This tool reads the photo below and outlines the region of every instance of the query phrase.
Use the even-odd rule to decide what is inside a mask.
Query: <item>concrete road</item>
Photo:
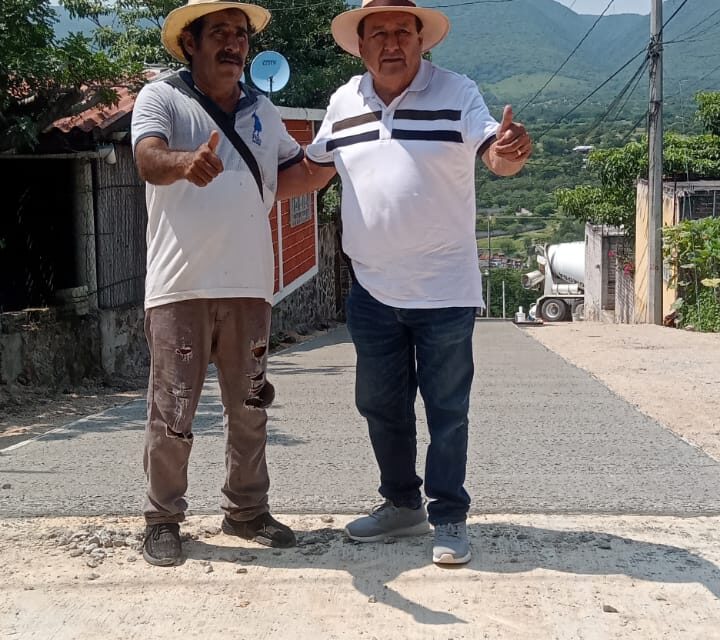
[[[586,373],[570,365],[510,323],[479,321],[475,335],[476,373],[471,402],[471,432],[467,487],[473,499],[472,513],[574,513],[641,514],[690,516],[720,514],[720,464],[632,407]],[[377,474],[364,423],[353,408],[354,352],[344,327],[272,356],[269,373],[277,389],[277,402],[269,412],[268,456],[271,474],[271,507],[275,513],[357,513],[377,504]],[[145,406],[140,400],[70,424],[31,442],[19,443],[0,452],[0,486],[11,485],[0,491],[0,516],[138,514],[144,493],[141,460]],[[210,373],[197,415],[188,494],[192,514],[217,513],[224,470],[222,415],[216,378]],[[422,460],[427,438],[421,403],[418,410]]]

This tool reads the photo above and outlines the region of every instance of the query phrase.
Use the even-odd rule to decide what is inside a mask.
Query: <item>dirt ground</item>
[[[341,531],[349,516],[330,514],[321,516],[290,515],[282,518],[298,532],[299,544],[294,550],[271,550],[220,533],[220,516],[191,516],[184,526],[186,560],[178,567],[163,569],[147,566],[138,550],[143,526],[140,518],[53,518],[0,520],[0,638],[27,640],[190,638],[385,640],[399,638],[443,640],[479,639],[558,640],[720,640],[720,517],[683,518],[630,516],[477,515],[467,522],[475,557],[465,568],[441,569],[429,562],[431,536],[367,545],[352,544]],[[545,346],[597,378],[623,398],[717,460],[720,456],[720,337],[658,327],[581,323],[524,327]],[[48,429],[145,394],[141,385],[134,389],[86,388],[52,397],[26,392],[15,397],[12,411],[1,416],[0,431]]]
[[[720,636],[720,518],[597,517],[587,516],[479,516],[469,519],[468,528],[475,555],[469,566],[442,570],[428,561],[433,536],[397,540],[390,544],[354,544],[341,533],[349,516],[287,516],[283,518],[299,533],[299,546],[289,550],[272,550],[219,533],[219,516],[190,517],[183,530],[192,537],[183,544],[187,558],[181,566],[164,569],[147,565],[138,551],[125,547],[110,549],[100,565],[67,540],[104,526],[139,534],[139,518],[0,520],[0,554],[3,578],[0,588],[0,635],[3,639],[108,640],[191,638],[215,639],[364,640],[413,639],[534,640],[717,640]]]

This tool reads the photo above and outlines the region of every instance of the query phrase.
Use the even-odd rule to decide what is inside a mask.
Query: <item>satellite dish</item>
[[[280,90],[286,86],[290,76],[290,68],[286,59],[279,53],[272,51],[264,51],[257,55],[253,60],[250,67],[250,77],[257,88],[269,94]]]

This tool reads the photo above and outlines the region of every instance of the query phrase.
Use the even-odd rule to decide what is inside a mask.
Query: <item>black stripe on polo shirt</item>
[[[161,139],[167,144],[169,144],[169,141],[164,133],[160,132],[156,132],[148,131],[138,136],[134,143],[133,150],[133,154],[137,147],[138,143],[144,139],[152,137]]]
[[[369,113],[353,116],[333,123],[332,128],[333,133],[346,129],[380,120],[381,116],[381,111],[375,111]]]
[[[379,140],[379,130],[375,130],[341,138],[332,139],[327,142],[326,151],[331,151],[337,148],[363,142]]]
[[[426,131],[420,130],[413,130],[393,129],[392,134],[393,139],[406,140],[437,141],[463,143],[463,138],[461,132],[450,130],[430,130]]]
[[[496,140],[496,135],[493,134],[486,139],[478,149],[477,154],[480,158]]]
[[[440,120],[459,121],[461,118],[461,111],[449,109],[433,110],[400,109],[395,112],[394,119],[411,120],[422,120],[431,121]]]
[[[282,171],[294,165],[303,160],[305,156],[304,150],[301,148],[296,155],[289,159],[283,162],[278,165],[278,171]]]

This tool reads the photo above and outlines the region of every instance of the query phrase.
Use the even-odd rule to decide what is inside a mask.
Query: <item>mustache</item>
[[[218,62],[229,62],[237,64],[244,67],[244,57],[227,53],[222,53],[218,54],[216,58]]]

